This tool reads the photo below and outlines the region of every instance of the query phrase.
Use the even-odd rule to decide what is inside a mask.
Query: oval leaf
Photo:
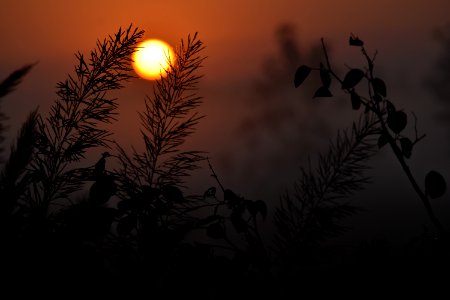
[[[358,110],[360,108],[361,104],[361,99],[359,95],[353,90],[352,89],[351,95],[351,99],[352,109],[354,110]]]
[[[315,93],[313,97],[313,98],[320,97],[331,97],[333,96],[327,87],[322,86],[322,87],[319,88]]]
[[[407,114],[401,111],[397,111],[388,115],[387,122],[387,123],[389,127],[394,133],[398,134],[406,127],[407,123]]]
[[[400,141],[400,143],[403,155],[407,158],[410,158],[412,153],[413,144],[409,138],[401,138]]]
[[[322,83],[324,87],[329,88],[329,87],[331,83],[331,77],[328,70],[326,69],[322,63],[320,63],[320,76]]]
[[[352,88],[358,84],[364,76],[364,72],[362,70],[358,69],[351,69],[346,75],[342,84],[342,89],[348,89]]]
[[[374,78],[372,81],[372,86],[376,94],[378,94],[384,97],[386,97],[387,93],[386,90],[386,86],[384,82],[384,81],[379,78]]]
[[[299,87],[311,72],[311,68],[305,65],[301,65],[297,70],[294,77],[294,84],[295,88]]]
[[[439,173],[435,171],[431,171],[426,175],[425,180],[425,193],[433,199],[440,197],[446,192],[446,182],[442,175]]]

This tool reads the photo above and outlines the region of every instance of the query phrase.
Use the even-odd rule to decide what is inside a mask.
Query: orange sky
[[[69,1],[47,0],[36,1],[28,0],[2,0],[0,14],[0,34],[2,41],[0,60],[0,78],[4,77],[14,69],[26,63],[40,61],[17,92],[5,104],[5,108],[22,121],[26,113],[22,107],[48,106],[39,99],[53,99],[56,82],[64,79],[67,73],[71,72],[75,60],[73,54],[77,51],[88,52],[95,44],[95,40],[115,32],[119,26],[127,26],[132,22],[146,31],[146,37],[159,38],[174,44],[189,34],[198,31],[207,48],[205,53],[208,57],[203,70],[205,77],[202,83],[208,113],[214,114],[219,111],[226,110],[231,98],[239,98],[246,81],[260,74],[263,59],[277,49],[274,34],[277,25],[288,22],[294,24],[298,30],[300,40],[303,45],[318,41],[322,36],[333,43],[335,61],[345,61],[349,54],[347,43],[349,32],[354,32],[364,39],[369,47],[379,49],[382,68],[394,74],[405,72],[404,65],[413,65],[417,68],[406,72],[412,77],[431,65],[437,47],[431,38],[431,31],[449,22],[450,1],[446,0],[380,0],[376,1],[356,0],[333,1],[329,0],[304,1],[284,0],[269,0],[186,1],[178,0],[166,1],[130,0],[125,2],[116,0],[94,1],[87,0]],[[136,83],[133,96],[142,99],[147,90],[148,84]],[[130,117],[137,108],[129,108]],[[220,116],[212,116],[220,123]],[[388,62],[395,62],[391,68]]]
[[[2,38],[1,65],[13,66],[26,61],[40,60],[42,65],[51,64],[51,60],[70,61],[72,53],[77,50],[88,50],[96,39],[132,22],[146,30],[149,37],[159,37],[173,43],[190,33],[199,31],[208,46],[209,64],[208,76],[226,76],[230,73],[247,72],[241,68],[243,61],[252,63],[245,64],[250,71],[257,69],[258,60],[273,44],[272,35],[275,27],[282,22],[291,22],[297,25],[303,38],[307,40],[315,40],[322,36],[338,40],[345,39],[350,32],[356,32],[380,47],[384,41],[393,42],[396,38],[411,44],[417,43],[428,35],[431,29],[448,22],[449,1],[445,0],[424,1],[420,0],[380,0],[376,1],[354,0],[333,1],[329,0],[306,1],[272,0],[184,1],[180,0],[164,1],[132,0],[126,2],[113,0],[101,1],[78,0],[74,1],[43,0],[39,1],[13,0],[3,0],[0,12],[0,33]],[[222,70],[226,65],[229,70]],[[6,72],[2,66],[1,73]]]
[[[249,88],[247,84],[260,75],[262,60],[276,50],[275,28],[282,23],[291,23],[296,26],[301,44],[306,45],[319,41],[323,35],[333,46],[333,61],[343,63],[353,55],[346,44],[350,31],[362,37],[369,49],[379,49],[377,61],[381,70],[388,75],[388,84],[404,89],[399,95],[408,102],[409,107],[421,112],[421,120],[432,119],[432,108],[419,104],[428,96],[420,86],[426,71],[431,68],[439,49],[431,36],[432,31],[449,23],[450,0],[340,0],[316,0],[312,1],[290,0],[192,0],[188,1],[178,0],[130,0],[126,1],[108,0],[79,0],[75,1],[47,0],[2,0],[0,10],[0,79],[24,64],[39,61],[15,93],[6,98],[2,106],[12,119],[10,132],[14,133],[29,111],[38,105],[45,111],[54,97],[56,82],[63,80],[72,69],[75,60],[73,54],[79,50],[86,53],[95,46],[96,39],[104,37],[115,32],[119,26],[126,27],[132,22],[146,31],[146,37],[162,39],[173,44],[190,34],[198,31],[207,48],[205,53],[208,57],[205,63],[201,94],[206,98],[203,110],[207,115],[192,143],[215,155],[224,149],[223,144],[232,144],[232,135],[236,124],[237,104],[243,101]],[[149,82],[140,80],[130,83],[128,90],[121,92],[121,124],[131,124],[136,121],[136,111],[142,109],[142,98],[151,91]],[[116,136],[119,140],[130,136],[128,126],[120,126]],[[441,136],[433,136],[433,132],[427,132],[429,141],[439,143]],[[291,169],[296,171],[298,166],[291,163]],[[224,178],[229,183],[233,183],[233,178]],[[426,127],[426,121],[420,124]]]

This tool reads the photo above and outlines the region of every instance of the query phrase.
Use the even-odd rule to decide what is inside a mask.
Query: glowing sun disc
[[[137,49],[132,56],[134,70],[140,77],[149,80],[160,79],[161,76],[165,77],[170,66],[169,63],[173,64],[175,57],[174,52],[171,46],[163,41],[155,39],[150,39],[140,43],[137,47]]]

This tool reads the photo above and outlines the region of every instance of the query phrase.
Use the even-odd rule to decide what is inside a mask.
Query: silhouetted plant
[[[19,221],[17,219],[21,217],[21,211],[17,201],[23,193],[29,183],[26,173],[26,169],[31,160],[34,150],[34,141],[36,140],[37,118],[37,110],[31,112],[27,119],[22,126],[15,143],[11,145],[10,153],[8,158],[4,163],[0,172],[0,193],[1,197],[0,206],[0,219],[3,234],[7,236],[17,233]],[[8,94],[12,92],[22,79],[31,69],[34,65],[27,65],[10,74],[0,85],[0,100]],[[5,140],[3,135],[6,127],[3,122],[7,120],[7,116],[0,111],[0,154],[3,150],[1,143]]]
[[[73,163],[77,162],[85,156],[86,151],[98,147],[108,147],[110,132],[106,129],[102,128],[102,124],[111,123],[114,119],[115,111],[117,107],[116,99],[110,97],[107,93],[123,87],[123,82],[131,78],[131,55],[144,32],[130,26],[125,30],[119,29],[115,35],[110,36],[106,39],[97,41],[97,48],[91,51],[88,61],[82,53],[76,53],[77,62],[74,75],[69,75],[65,81],[58,83],[57,99],[54,103],[47,117],[39,117],[38,122],[39,135],[37,145],[37,152],[32,161],[31,174],[33,179],[33,183],[28,192],[28,205],[42,207],[45,212],[50,204],[57,200],[65,200],[74,192],[80,190],[85,180],[92,180],[92,170],[74,167]]]
[[[31,63],[30,65],[26,65],[21,68],[14,71],[5,79],[0,83],[0,101],[2,101],[5,96],[12,92],[21,81],[24,76],[30,71],[33,66]],[[4,122],[7,120],[7,116],[3,113],[0,106],[0,155],[4,150],[2,144],[5,138],[4,133],[6,129]],[[0,158],[0,162],[2,162],[1,157]]]
[[[26,189],[30,183],[30,179],[26,171],[26,169],[31,161],[35,150],[34,148],[37,135],[37,110],[33,110],[23,124],[18,136],[16,144],[11,146],[9,157],[3,167],[0,177],[0,193],[2,196],[2,200],[0,204],[1,213],[12,214],[15,209],[18,209],[18,205],[17,200],[20,199]]]
[[[199,220],[195,223],[195,228],[205,228],[207,237],[217,241],[223,241],[223,244],[212,242],[205,244],[210,247],[226,249],[230,250],[233,254],[246,259],[248,264],[259,268],[263,268],[267,267],[268,259],[268,255],[258,224],[266,219],[268,213],[266,205],[264,201],[260,200],[253,201],[238,195],[230,189],[226,189],[220,181],[208,158],[207,160],[212,176],[216,181],[222,193],[222,198],[216,194],[217,188],[213,186],[205,191],[202,201],[196,208],[210,207],[214,212]],[[238,243],[233,241],[236,235],[241,237]]]
[[[339,131],[335,142],[331,144],[327,154],[319,156],[317,166],[312,165],[311,160],[309,167],[301,169],[301,176],[297,184],[293,195],[286,193],[281,200],[281,206],[276,209],[274,220],[277,230],[275,245],[280,253],[290,252],[316,245],[326,238],[332,237],[340,233],[345,229],[339,223],[343,218],[356,212],[357,208],[352,204],[350,204],[348,199],[355,191],[360,190],[369,182],[369,178],[364,174],[365,170],[369,169],[368,162],[374,155],[377,149],[377,142],[375,135],[379,134],[379,122],[371,111],[360,117],[359,122],[354,123],[350,130]]]
[[[120,145],[116,143],[120,167],[115,172],[118,184],[118,197],[117,232],[119,237],[134,241],[135,244],[131,246],[147,264],[152,264],[154,271],[148,276],[156,276],[160,272],[166,272],[174,253],[173,249],[181,242],[192,227],[195,218],[187,212],[194,204],[194,198],[185,196],[181,190],[185,177],[197,167],[198,162],[204,159],[203,152],[185,150],[181,149],[185,141],[195,130],[195,126],[202,117],[195,111],[201,103],[201,97],[197,95],[198,83],[201,76],[197,73],[204,60],[202,53],[204,46],[197,34],[190,36],[175,49],[175,57],[167,57],[169,66],[156,82],[153,95],[145,98],[145,111],[139,114],[142,126],[140,131],[144,144],[144,150],[139,152],[133,148],[131,155]]]
[[[318,88],[313,97],[333,97],[330,89],[333,78],[339,82],[341,89],[350,96],[351,105],[354,110],[358,110],[363,106],[365,110],[366,119],[373,114],[376,120],[374,132],[379,134],[377,144],[379,148],[389,144],[413,188],[422,201],[430,219],[437,229],[441,237],[443,236],[447,237],[447,232],[434,213],[429,200],[442,196],[446,190],[446,183],[442,176],[437,171],[430,171],[425,178],[424,190],[420,187],[412,173],[406,161],[412,154],[413,147],[425,136],[418,136],[416,123],[415,126],[415,136],[412,140],[404,135],[403,131],[407,125],[407,114],[401,110],[396,109],[393,103],[388,99],[386,85],[382,79],[375,76],[374,70],[376,54],[372,57],[369,56],[365,48],[362,40],[352,35],[349,40],[350,45],[361,49],[362,54],[367,63],[367,69],[351,68],[347,73],[343,79],[336,74],[331,66],[324,40],[322,39],[323,50],[326,62],[320,64],[320,68],[314,68],[304,65],[300,66],[295,73],[294,82],[295,87],[299,87],[309,75],[311,71],[318,71],[322,82],[322,86]],[[364,97],[360,89],[360,83],[364,78],[367,82],[367,93]],[[352,190],[353,180],[344,183]],[[323,176],[319,172],[318,177]]]

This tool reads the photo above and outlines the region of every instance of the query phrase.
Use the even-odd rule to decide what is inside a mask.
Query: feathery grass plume
[[[193,37],[188,36],[187,42],[181,41],[181,45],[175,49],[174,63],[166,70],[167,76],[158,80],[152,97],[147,96],[145,100],[145,111],[139,114],[142,126],[141,133],[145,146],[144,153],[138,153],[135,149],[130,157],[123,148],[118,145],[122,167],[119,171],[122,179],[139,186],[146,185],[157,188],[167,185],[181,185],[184,176],[197,167],[197,162],[203,159],[202,152],[198,151],[181,151],[180,148],[187,138],[195,131],[195,127],[202,117],[195,110],[201,103],[201,97],[197,95],[197,89],[198,80],[202,77],[195,72],[201,67],[204,57],[199,54],[204,48],[196,33]],[[168,57],[169,63],[173,59]]]
[[[121,146],[117,144],[121,166],[116,170],[118,181],[118,190],[117,194],[121,200],[118,205],[120,216],[117,229],[121,235],[136,234],[143,238],[138,240],[148,240],[144,244],[152,245],[151,251],[161,251],[162,257],[168,253],[167,247],[180,240],[189,229],[193,221],[193,217],[185,213],[185,208],[192,205],[189,197],[185,197],[180,189],[183,185],[184,177],[198,167],[197,163],[203,159],[203,151],[185,151],[180,148],[187,138],[195,131],[195,127],[202,117],[195,110],[202,103],[201,98],[197,93],[199,80],[202,76],[197,73],[205,58],[201,53],[204,48],[202,41],[194,34],[181,42],[175,50],[175,58],[167,57],[170,66],[165,70],[166,76],[161,76],[157,82],[152,96],[147,96],[145,100],[145,111],[139,114],[142,126],[140,130],[145,147],[142,153],[134,149],[130,155]]]
[[[38,150],[32,162],[34,184],[29,193],[30,204],[47,206],[53,201],[59,199],[67,199],[72,192],[79,190],[84,180],[88,179],[91,170],[74,168],[73,163],[79,161],[89,149],[97,147],[108,147],[110,132],[101,126],[114,121],[117,107],[116,99],[108,96],[108,92],[123,87],[123,82],[131,78],[131,55],[134,51],[139,40],[143,35],[143,31],[130,25],[126,30],[119,29],[117,33],[97,42],[97,47],[90,52],[88,61],[80,51],[76,55],[75,75],[69,75],[65,81],[57,83],[57,99],[54,103],[48,116],[44,117],[40,116],[38,120],[39,138],[37,145]]]
[[[18,69],[13,72],[5,79],[0,84],[0,98],[1,98],[12,92],[21,81],[25,75],[29,72],[34,65],[35,64],[28,64],[19,69]]]
[[[359,122],[354,122],[351,129],[338,132],[335,142],[330,144],[327,154],[319,157],[317,167],[310,166],[301,170],[301,177],[295,186],[294,195],[287,194],[282,197],[280,207],[276,209],[274,219],[275,224],[278,230],[275,238],[276,250],[283,252],[313,245],[340,232],[344,229],[338,222],[344,217],[352,214],[357,211],[356,207],[348,203],[346,199],[356,191],[362,189],[365,184],[369,182],[369,178],[364,175],[364,171],[369,169],[368,162],[378,149],[375,136],[379,135],[378,122],[373,113],[369,112],[360,117]]]
[[[0,101],[8,94],[12,92],[21,81],[26,74],[30,71],[34,64],[28,64],[18,69],[13,72],[5,79],[0,83]],[[2,112],[0,106],[0,154],[5,150],[1,145],[5,139],[4,134],[6,127],[3,122],[7,120],[7,116]],[[0,162],[2,162],[1,157]]]
[[[26,121],[23,123],[15,144],[12,145],[9,157],[0,173],[0,189],[1,199],[0,204],[2,213],[10,214],[16,207],[18,199],[22,196],[24,190],[29,183],[29,176],[27,176],[28,171],[26,170],[32,158],[37,135],[37,127],[38,113],[36,109],[30,113]]]
[[[180,46],[175,49],[175,58],[167,57],[170,67],[166,70],[167,76],[162,76],[157,82],[152,97],[147,96],[145,100],[145,111],[139,114],[142,126],[141,133],[145,146],[144,153],[139,153],[133,149],[133,156],[129,156],[122,147],[118,146],[121,156],[123,175],[140,185],[146,184],[156,188],[165,185],[177,185],[182,184],[184,176],[188,175],[188,172],[196,168],[196,163],[203,158],[201,151],[181,151],[180,147],[195,130],[195,126],[203,116],[194,111],[201,103],[201,97],[197,95],[198,81],[202,76],[196,73],[205,58],[199,54],[204,48],[196,33],[193,37],[188,36],[187,42],[181,41]]]

